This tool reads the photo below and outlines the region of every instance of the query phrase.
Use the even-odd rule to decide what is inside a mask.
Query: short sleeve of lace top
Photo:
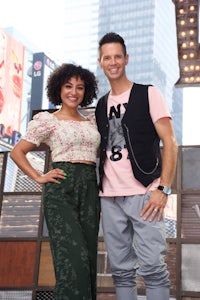
[[[30,122],[29,122],[26,134],[22,137],[24,139],[32,143],[36,144],[36,146],[38,146],[42,143],[45,143],[49,136],[53,128],[53,117],[50,113],[46,112],[41,112],[37,114],[36,114]]]

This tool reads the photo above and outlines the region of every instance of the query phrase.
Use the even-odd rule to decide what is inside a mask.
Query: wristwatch
[[[164,194],[169,195],[171,194],[171,188],[167,186],[163,186],[159,185],[157,189],[163,192]]]

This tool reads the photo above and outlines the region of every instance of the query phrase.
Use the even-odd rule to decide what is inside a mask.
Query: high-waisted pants
[[[48,229],[54,267],[56,280],[54,295],[55,300],[96,300],[97,253],[99,221],[100,206],[96,176],[96,169],[94,165],[78,163],[58,162],[52,164],[53,168],[61,168],[67,175],[66,179],[59,179],[60,184],[52,183],[46,183],[44,191],[43,204],[44,214]]]

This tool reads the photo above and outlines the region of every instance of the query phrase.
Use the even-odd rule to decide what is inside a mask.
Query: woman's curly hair
[[[73,77],[78,78],[79,78],[84,81],[85,87],[85,91],[83,100],[80,105],[81,107],[85,107],[89,105],[93,102],[93,99],[96,99],[98,91],[97,80],[94,74],[90,71],[77,65],[68,63],[65,63],[60,66],[57,67],[50,75],[47,80],[46,91],[47,89],[47,95],[49,99],[50,102],[55,105],[59,105],[63,103],[60,96],[61,92],[61,87]]]

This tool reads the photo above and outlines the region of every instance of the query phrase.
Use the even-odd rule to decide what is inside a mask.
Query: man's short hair
[[[110,32],[106,34],[99,40],[99,46],[98,51],[99,49],[99,55],[100,53],[101,48],[104,44],[111,43],[120,43],[122,46],[125,57],[127,53],[126,48],[126,46],[123,38],[118,34],[113,32]]]

